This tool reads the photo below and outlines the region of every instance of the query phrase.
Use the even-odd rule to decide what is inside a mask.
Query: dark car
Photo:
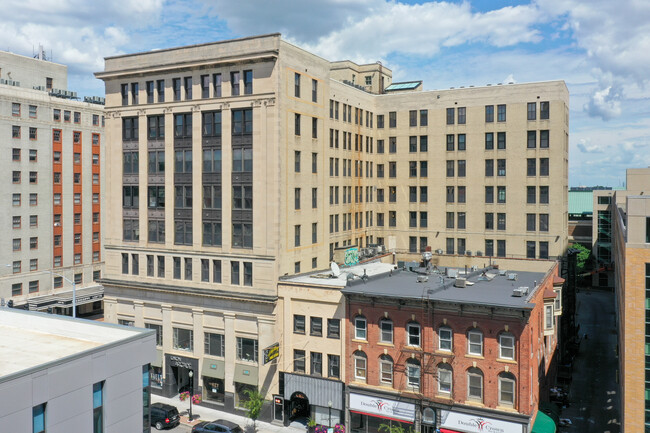
[[[225,420],[220,419],[215,421],[210,422],[204,421],[199,423],[192,428],[192,433],[208,433],[213,432],[236,433],[243,433],[242,428],[238,425],[232,422]]]
[[[180,417],[177,408],[171,405],[160,403],[153,403],[151,406],[151,425],[155,427],[158,430],[176,427],[180,422]]]

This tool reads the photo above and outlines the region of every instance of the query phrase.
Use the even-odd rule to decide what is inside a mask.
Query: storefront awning
[[[556,425],[552,418],[539,410],[536,417],[535,422],[532,428],[531,433],[556,433]]]
[[[201,372],[202,376],[206,376],[218,379],[225,379],[225,360],[216,360],[204,358],[203,360]]]
[[[258,386],[258,367],[253,365],[235,364],[234,381],[235,382],[256,386]]]
[[[339,381],[300,375],[288,373],[284,373],[284,398],[289,400],[295,392],[300,392],[306,395],[310,404],[327,408],[330,401],[332,409],[340,410],[344,410],[343,395],[343,383]]]
[[[73,291],[70,287],[64,290],[54,291],[42,296],[34,296],[29,298],[24,302],[28,305],[28,309],[32,311],[39,310],[44,310],[48,308],[57,307],[67,308],[72,306]],[[100,285],[81,288],[76,290],[76,305],[82,305],[102,300],[104,295],[104,287]]]

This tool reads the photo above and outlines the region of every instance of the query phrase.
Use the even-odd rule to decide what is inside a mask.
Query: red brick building
[[[558,322],[562,307],[558,301],[563,280],[558,277],[558,263],[548,262],[545,270],[537,272],[482,270],[466,273],[451,269],[442,273],[426,272],[424,268],[395,271],[389,275],[352,282],[345,288],[347,315],[347,360],[346,371],[348,422],[352,432],[375,432],[382,423],[406,422],[418,431],[431,432],[438,428],[445,432],[479,432],[481,424],[489,424],[501,433],[525,433],[533,431],[539,402],[547,398],[548,388],[554,383]]]

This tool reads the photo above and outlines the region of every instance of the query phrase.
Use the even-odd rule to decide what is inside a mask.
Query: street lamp
[[[76,319],[76,284],[74,280],[71,280],[60,274],[50,271],[51,274],[62,278],[66,281],[72,284],[73,291],[72,302],[72,317]]]
[[[329,415],[329,421],[328,425],[330,428],[332,423],[331,418],[331,414],[332,406],[333,404],[331,400],[328,401]]]
[[[189,418],[190,423],[192,420],[192,409],[193,389],[193,378],[194,374],[193,370],[189,370],[190,386],[190,395]]]

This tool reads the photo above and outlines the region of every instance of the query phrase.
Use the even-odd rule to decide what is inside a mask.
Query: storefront
[[[190,391],[198,395],[201,391],[198,379],[198,359],[177,355],[165,354],[165,376],[163,386],[163,395],[167,397],[171,397],[185,391]],[[190,378],[190,370],[194,373],[192,378]]]
[[[354,393],[349,393],[350,426],[349,431],[353,433],[378,433],[381,425],[385,425],[389,427],[402,427],[407,431],[414,426],[416,415],[416,405],[412,403],[384,398],[373,395],[366,395]]]
[[[461,413],[447,410],[440,410],[440,433],[524,433],[524,424],[495,419],[477,415]]]
[[[219,360],[204,358],[202,364],[202,370],[201,368],[203,399],[204,403],[213,403],[219,405],[225,405],[225,385],[224,381],[225,377],[225,360]]]
[[[157,348],[156,353],[156,359],[150,365],[150,381],[152,393],[157,394],[161,394],[163,386],[163,368],[162,370],[163,357],[162,350]]]
[[[243,364],[235,363],[234,380],[233,378],[235,391],[234,402],[235,409],[245,410],[243,403],[249,399],[248,394],[249,391],[258,391],[258,367],[255,365]]]
[[[303,375],[281,372],[282,393],[284,398],[285,416],[285,423],[292,420],[302,418],[311,418],[319,425],[333,426],[337,423],[341,423],[344,412],[344,391],[342,382],[334,380]]]

